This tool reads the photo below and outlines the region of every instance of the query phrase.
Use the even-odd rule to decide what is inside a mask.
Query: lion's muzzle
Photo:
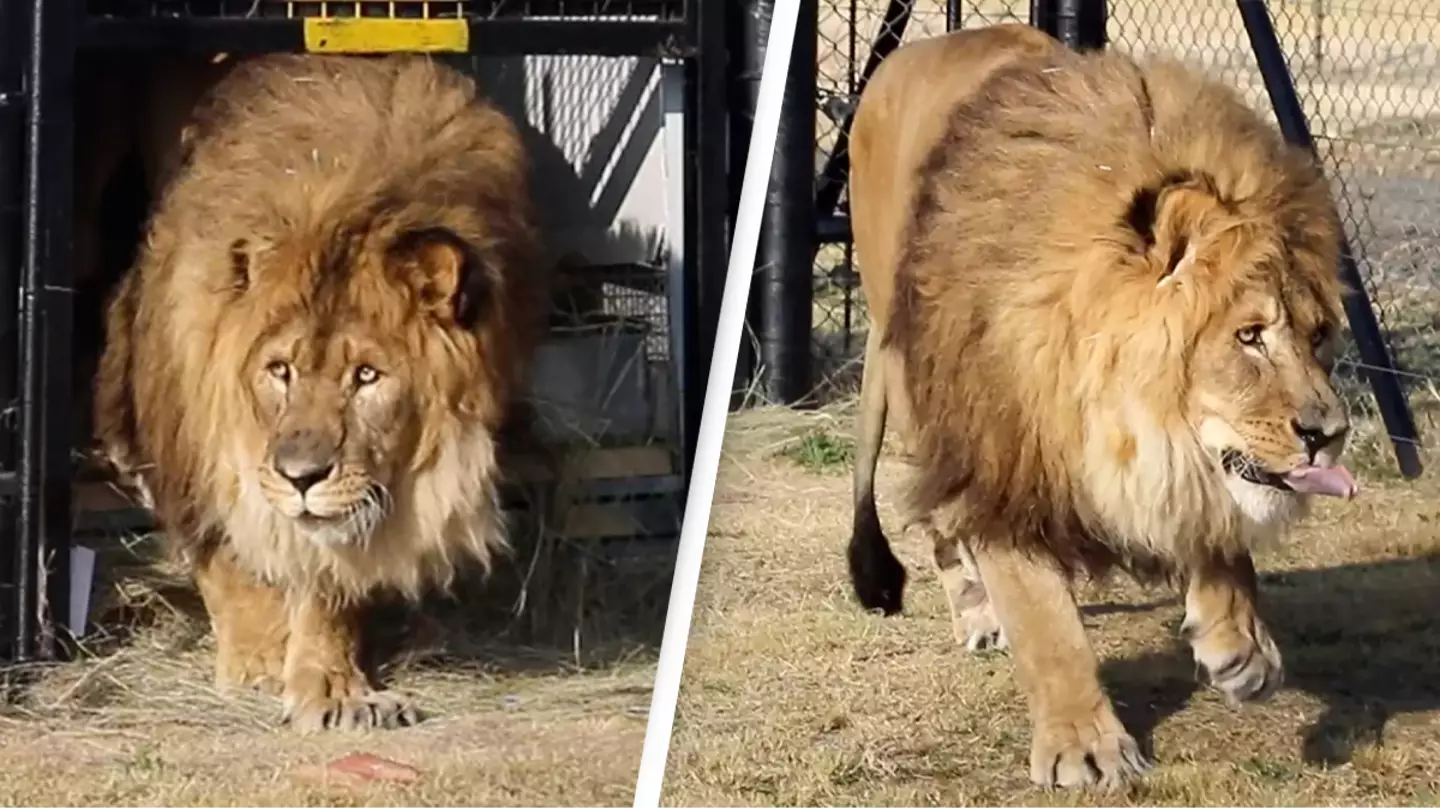
[[[316,485],[331,477],[337,468],[335,443],[315,431],[300,431],[289,434],[276,443],[272,456],[271,463],[275,472],[292,486],[298,495],[303,496]]]
[[[1284,473],[1283,482],[1295,492],[1351,498],[1358,493],[1358,485],[1349,471],[1338,463],[1349,428],[1349,421],[1342,406],[1326,402],[1303,408],[1291,425],[1308,458],[1308,463],[1303,463]]]

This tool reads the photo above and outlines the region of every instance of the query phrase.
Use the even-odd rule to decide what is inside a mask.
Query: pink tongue
[[[1329,467],[1307,466],[1297,467],[1285,475],[1284,479],[1291,488],[1298,492],[1348,498],[1353,498],[1358,493],[1358,486],[1349,471],[1344,466],[1336,465]]]

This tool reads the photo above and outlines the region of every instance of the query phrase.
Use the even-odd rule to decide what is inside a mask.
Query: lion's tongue
[[[1326,467],[1304,465],[1293,469],[1284,476],[1286,483],[1294,490],[1298,492],[1348,498],[1353,498],[1358,491],[1358,486],[1351,474],[1345,467],[1338,465]]]

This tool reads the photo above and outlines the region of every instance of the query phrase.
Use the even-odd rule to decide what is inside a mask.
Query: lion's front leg
[[[220,688],[251,687],[274,693],[280,689],[289,629],[284,597],[280,589],[263,583],[222,550],[211,555],[195,569],[195,579],[210,618],[216,642],[215,682]]]
[[[974,548],[974,554],[992,604],[1008,639],[1018,682],[1026,694],[1032,719],[1031,780],[1043,786],[1117,786],[1150,768],[1134,738],[1124,728],[1099,682],[1097,660],[1084,631],[1080,613],[1064,573],[1042,556],[1025,554],[994,543]]]
[[[284,665],[284,689],[285,719],[298,730],[385,728],[413,725],[419,720],[418,710],[408,701],[392,692],[377,690],[359,665],[361,610],[356,608],[337,608],[314,596],[293,595],[290,604],[290,638]]]
[[[1278,648],[1257,612],[1257,589],[1256,574],[1251,556],[1245,554],[1233,559],[1213,558],[1190,572],[1186,596],[1186,610],[1182,631],[1190,643],[1196,662],[1205,669],[1211,684],[1221,691],[1232,706],[1247,700],[1262,700],[1274,692],[1283,681],[1283,664]]]

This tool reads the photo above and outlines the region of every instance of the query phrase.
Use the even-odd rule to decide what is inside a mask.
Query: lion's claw
[[[1152,764],[1145,758],[1133,737],[1123,732],[1104,732],[1071,728],[1067,730],[1052,729],[1045,734],[1037,730],[1031,753],[1031,780],[1038,785],[1048,788],[1057,787],[1069,788],[1094,786],[1106,790],[1118,788],[1152,768]]]
[[[1242,702],[1258,702],[1267,699],[1284,683],[1284,668],[1279,649],[1267,631],[1257,623],[1247,635],[1236,632],[1221,632],[1216,628],[1205,634],[1198,634],[1187,627],[1184,631],[1191,639],[1192,649],[1196,661],[1206,674],[1209,684],[1221,692],[1228,705],[1237,709]]]
[[[956,622],[956,632],[957,638],[967,651],[973,653],[990,650],[1001,651],[1008,649],[1008,640],[988,601],[979,606],[966,609]]]
[[[420,713],[413,703],[389,691],[379,691],[353,697],[337,697],[288,703],[281,721],[305,734],[325,730],[359,730],[377,728],[391,729],[415,725],[420,721]]]

